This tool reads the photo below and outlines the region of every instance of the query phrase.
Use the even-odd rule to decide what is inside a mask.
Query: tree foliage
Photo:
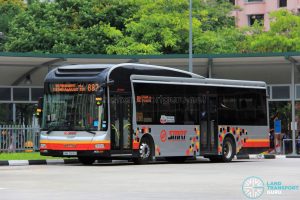
[[[5,46],[5,51],[30,52],[59,53],[90,53],[113,54],[153,54],[188,53],[189,9],[189,1],[167,0],[73,0],[57,0],[54,2],[31,1],[26,10],[18,15],[11,21],[8,37]],[[220,42],[226,42],[230,37],[223,39],[223,29],[228,32],[233,32],[234,28],[234,22],[232,18],[229,14],[232,7],[226,0],[193,0],[193,30],[195,46],[195,53],[208,52],[206,53],[219,52],[228,52],[226,48],[227,44]],[[201,41],[201,38],[214,43],[207,45],[207,41]]]
[[[206,31],[202,33],[199,37],[195,38],[194,46],[194,50],[197,54],[218,53],[235,53],[240,51],[240,44],[245,38],[245,36],[242,31],[237,30],[239,29],[231,28],[225,28],[214,31]]]
[[[67,1],[63,0],[58,0],[54,2],[34,2],[28,6],[27,10],[16,17],[14,21],[11,23],[11,27],[5,47],[7,51],[57,53],[106,53],[106,45],[113,44],[122,36],[120,29],[125,26],[120,19],[128,17],[130,11],[125,8],[130,6],[132,1],[126,1],[127,3],[120,6],[114,6],[118,2],[115,0],[110,1],[88,0],[71,0]],[[109,17],[113,18],[112,22],[116,27],[110,26]],[[115,14],[118,13],[118,18],[114,17]]]
[[[146,54],[150,53],[155,54],[184,53],[188,53],[189,27],[189,1],[167,0],[147,0],[147,4],[144,0],[140,0],[140,4],[143,4],[138,11],[133,16],[126,21],[125,37],[118,42],[117,45],[110,45],[108,48],[108,53],[123,54],[132,53],[130,52]],[[200,37],[204,35],[212,41],[222,41],[217,39],[218,35],[211,34],[211,31],[215,31],[224,28],[228,29],[230,28],[234,29],[234,20],[228,15],[232,8],[232,7],[227,1],[215,0],[208,1],[202,0],[195,0],[193,3],[193,35],[197,53],[210,50],[200,42],[197,43]],[[131,47],[129,52],[127,46]]]
[[[13,18],[25,9],[25,5],[23,1],[21,0],[0,0],[0,33],[1,31],[0,40],[0,49],[1,51],[3,47],[2,46],[5,41],[5,36],[9,29],[9,22],[13,20]]]
[[[25,6],[22,0],[0,0],[0,32],[4,32],[6,36],[4,40],[0,38],[0,50],[20,52],[67,53],[108,54],[179,54],[188,53],[189,31],[189,1],[167,0],[59,0],[52,2],[32,0]],[[242,30],[234,27],[234,18],[229,14],[234,7],[226,0],[193,0],[193,49],[195,54],[221,53],[266,52],[300,51],[300,17],[286,10],[280,10],[270,14],[271,20],[271,26],[269,31],[264,31],[261,25],[257,24],[251,27]]]
[[[241,51],[246,52],[283,52],[300,51],[300,16],[297,15],[287,10],[284,9],[277,11],[270,14],[271,23],[270,24],[270,31],[263,31],[261,27],[255,26],[251,29],[248,30],[248,34],[242,46]]]
[[[19,52],[31,52],[54,53],[119,54],[127,55],[132,54],[183,54],[188,53],[189,31],[189,1],[166,0],[57,0],[53,2],[33,0],[26,5],[20,0],[0,0],[0,32],[4,32],[6,36],[4,40],[0,38],[0,50]],[[195,54],[220,53],[268,52],[300,51],[300,16],[284,9],[270,14],[271,20],[270,30],[266,31],[258,24],[245,29],[239,29],[235,27],[233,17],[229,14],[234,7],[226,0],[193,0],[193,49]]]

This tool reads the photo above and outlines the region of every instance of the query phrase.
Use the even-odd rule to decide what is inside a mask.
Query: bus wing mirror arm
[[[109,81],[105,83],[100,87],[104,88],[110,86],[114,84],[114,80],[109,80]]]
[[[110,80],[107,82],[107,86],[110,86],[114,84],[114,80]]]

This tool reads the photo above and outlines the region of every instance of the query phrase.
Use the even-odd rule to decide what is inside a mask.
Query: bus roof
[[[202,78],[204,79],[205,77],[199,75],[194,73],[188,72],[186,71],[173,68],[161,66],[155,65],[142,64],[136,63],[121,63],[123,64],[119,64],[112,66],[112,67],[110,71],[110,72],[119,67],[128,66],[138,67],[145,68],[149,68],[165,70],[177,72],[184,74],[190,75],[193,78]]]
[[[142,70],[145,69],[153,69],[174,72],[184,75],[184,77],[163,76],[143,75],[137,75],[135,74],[131,75],[131,79],[135,82],[164,82],[186,84],[202,84],[214,86],[248,87],[261,88],[263,89],[267,87],[265,82],[259,81],[230,80],[226,79],[218,79],[206,78],[202,76],[189,72],[182,70],[162,66],[142,64],[136,63],[123,63],[119,64],[90,64],[76,65],[60,66],[49,72],[44,81],[52,81],[56,77],[61,80],[68,79],[76,77],[85,80],[99,79],[99,75],[103,81],[108,80],[111,73],[116,69],[124,67],[131,67]]]
[[[136,75],[132,75],[130,79],[134,82],[145,83],[162,83],[177,84],[198,85],[216,86],[231,87],[240,87],[255,88],[266,89],[267,86],[265,82],[259,81],[251,81],[239,80],[221,79],[217,79],[207,78],[203,79],[195,78],[181,78],[152,76]]]
[[[71,80],[72,78],[77,79],[77,78],[83,81],[87,80],[88,81],[95,81],[100,79],[102,80],[110,78],[110,74],[115,70],[121,68],[130,68],[140,70],[154,70],[158,71],[171,72],[169,77],[175,77],[175,76],[171,74],[176,74],[176,77],[200,78],[205,79],[202,76],[189,72],[182,70],[166,67],[154,65],[141,64],[135,63],[122,63],[120,64],[89,64],[75,65],[61,66],[56,68],[49,72],[45,79],[45,82],[56,80],[61,80],[59,81],[67,80]],[[169,75],[164,75],[167,76]]]

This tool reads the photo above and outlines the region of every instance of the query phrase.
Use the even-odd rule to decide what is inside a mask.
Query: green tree
[[[270,14],[271,23],[270,24],[270,31],[263,31],[261,27],[255,26],[247,30],[246,33],[247,33],[246,40],[243,42],[241,51],[246,52],[279,52],[300,51],[300,16],[299,16],[287,10],[284,9],[277,11]]]
[[[194,45],[194,49],[195,53],[199,54],[216,53],[214,54],[221,53],[236,53],[240,51],[240,44],[245,38],[245,36],[242,31],[233,27],[228,27],[230,28],[225,28],[214,31],[207,31],[203,32],[200,36],[194,39],[195,40]]]
[[[167,0],[139,0],[140,4],[143,4],[137,12],[130,18],[126,22],[126,31],[123,33],[124,37],[115,45],[109,45],[106,51],[110,54],[149,54],[147,53],[156,54],[188,53],[189,27],[189,1]],[[234,20],[229,14],[232,9],[232,5],[225,0],[212,0],[208,1],[204,0],[193,0],[193,34],[195,49],[195,53],[205,52],[206,53],[227,52],[225,44],[222,44],[222,48],[210,48],[218,44],[212,44],[207,49],[206,42],[201,40],[208,39],[213,42],[227,41],[223,39],[219,35],[214,33],[216,31],[222,32],[221,28],[223,28],[227,31],[234,32]],[[232,46],[230,49],[234,49]]]
[[[114,21],[110,20],[119,28],[124,27],[122,23],[122,19],[130,15],[130,11],[126,10],[126,6],[130,6],[132,1],[118,7],[112,7],[118,2],[115,0],[110,1],[88,0],[71,0],[67,1],[63,0],[57,0],[54,2],[34,2],[28,6],[27,10],[16,17],[11,26],[5,46],[5,51],[32,52],[59,53],[106,53],[106,46],[109,44],[114,44],[122,35],[121,31],[110,25],[110,21],[107,13],[110,13]]]
[[[13,18],[25,9],[25,5],[23,1],[21,0],[0,0],[0,33],[1,31],[0,40],[0,51],[1,51],[3,47],[3,43],[5,42],[5,36],[7,33],[9,29],[9,22],[13,20]]]
[[[4,47],[6,51],[29,52],[60,53],[121,54],[157,54],[188,53],[189,13],[189,1],[167,0],[73,0],[67,1],[63,0],[58,0],[51,2],[31,1],[26,10],[18,15],[12,21],[7,36],[7,40]],[[223,53],[236,51],[237,42],[242,39],[242,35],[238,30],[234,28],[234,21],[230,14],[233,6],[226,0],[193,0],[193,25],[194,53]]]

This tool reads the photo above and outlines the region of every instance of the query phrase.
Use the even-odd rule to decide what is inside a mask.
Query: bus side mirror
[[[43,107],[43,102],[44,98],[42,97],[41,96],[38,100],[38,105],[36,110],[36,114],[37,118],[41,118],[42,117]]]

